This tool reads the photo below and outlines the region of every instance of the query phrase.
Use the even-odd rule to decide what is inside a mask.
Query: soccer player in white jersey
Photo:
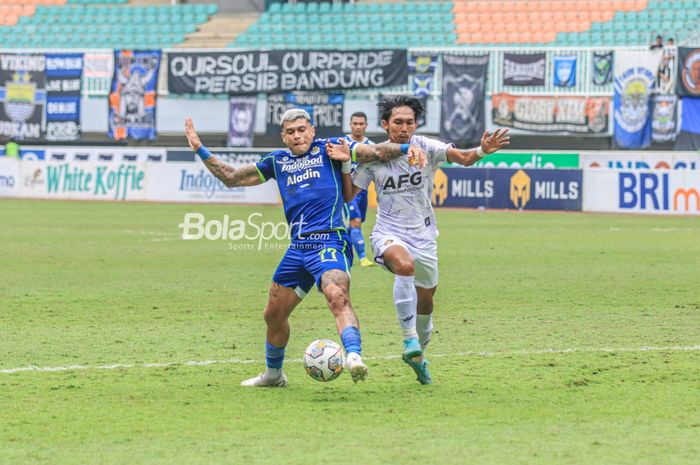
[[[424,112],[421,102],[413,96],[386,96],[378,103],[382,126],[388,134],[390,142],[421,148],[425,153],[428,163],[422,168],[405,157],[386,162],[361,163],[353,175],[354,193],[367,188],[372,180],[376,184],[378,204],[376,224],[371,234],[370,239],[376,262],[395,275],[393,293],[397,317],[403,333],[404,347],[402,359],[414,369],[421,384],[432,384],[424,352],[432,334],[433,297],[438,283],[437,228],[431,201],[434,172],[442,162],[451,162],[466,166],[472,165],[486,155],[493,153],[510,143],[506,130],[497,130],[492,134],[487,131],[483,134],[479,147],[463,150],[457,149],[454,144],[415,135],[417,121]],[[337,150],[347,151],[347,147],[334,147]]]

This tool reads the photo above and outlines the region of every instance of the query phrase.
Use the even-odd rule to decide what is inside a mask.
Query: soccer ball
[[[345,359],[343,351],[339,344],[329,339],[320,339],[312,342],[305,351],[304,358],[304,367],[309,376],[318,381],[325,382],[331,381],[336,378],[342,373],[345,363]]]

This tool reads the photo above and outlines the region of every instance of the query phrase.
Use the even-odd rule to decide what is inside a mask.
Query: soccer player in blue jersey
[[[267,325],[265,349],[267,369],[264,373],[242,382],[243,386],[266,387],[286,387],[287,379],[282,367],[290,331],[288,317],[315,284],[324,295],[336,322],[336,326],[347,355],[346,366],[355,382],[366,379],[368,370],[361,358],[361,338],[358,319],[351,305],[349,292],[352,251],[342,220],[344,194],[349,198],[351,191],[351,158],[346,155],[330,156],[326,151],[327,144],[338,140],[314,139],[315,131],[307,111],[292,108],[284,113],[281,120],[283,141],[288,149],[272,152],[255,164],[235,168],[217,159],[201,143],[190,118],[184,122],[189,145],[200,157],[210,172],[228,187],[251,186],[274,180],[278,185],[287,221],[291,230],[291,243],[273,276],[268,299],[263,315]],[[358,151],[361,161],[383,160],[387,161],[401,157],[406,153],[424,163],[426,154],[406,144],[384,144],[373,146],[362,144],[364,148]]]
[[[373,261],[367,258],[365,251],[365,243],[361,228],[361,224],[365,222],[367,210],[367,190],[361,190],[357,196],[345,204],[349,221],[349,232],[352,243],[359,258],[361,267],[368,267],[374,265]],[[354,142],[364,144],[375,144],[365,135],[367,127],[367,115],[363,112],[356,112],[351,115],[350,122],[351,133],[344,137],[351,143]],[[353,165],[353,171],[356,167],[356,161]]]

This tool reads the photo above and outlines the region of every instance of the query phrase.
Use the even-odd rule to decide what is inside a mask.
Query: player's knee
[[[283,312],[278,311],[272,307],[266,306],[263,312],[263,317],[265,321],[268,325],[273,325],[278,324],[284,321],[286,317],[285,317]]]
[[[392,265],[393,270],[395,274],[402,276],[413,276],[415,273],[415,269],[413,261],[409,259],[403,258],[397,258]]]
[[[333,311],[341,311],[347,307],[349,302],[348,294],[346,290],[336,284],[329,284],[324,287],[323,292],[325,296],[329,306]]]

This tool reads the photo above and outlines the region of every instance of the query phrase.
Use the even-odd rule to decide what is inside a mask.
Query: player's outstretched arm
[[[447,149],[446,155],[449,162],[459,164],[465,166],[471,166],[477,162],[486,155],[491,154],[508,145],[510,139],[507,133],[509,129],[497,129],[494,133],[484,132],[481,141],[480,146],[475,148],[462,150],[452,147]]]
[[[421,167],[425,167],[427,163],[427,157],[424,151],[419,147],[414,145],[389,143],[382,143],[380,144],[356,144],[353,149],[353,159],[359,163],[365,163],[377,161],[381,161],[385,162],[400,158],[405,155],[408,155],[409,161],[413,164],[417,164]],[[329,142],[327,145],[327,151],[331,159],[335,157],[337,152],[344,154],[350,154],[350,149],[347,143],[341,140],[339,144],[333,144]]]
[[[185,118],[185,132],[191,149],[198,154],[209,171],[227,187],[251,186],[261,184],[262,180],[259,175],[255,165],[247,165],[236,169],[228,164],[219,160],[216,156],[212,155],[202,144],[194,128],[191,117]]]

